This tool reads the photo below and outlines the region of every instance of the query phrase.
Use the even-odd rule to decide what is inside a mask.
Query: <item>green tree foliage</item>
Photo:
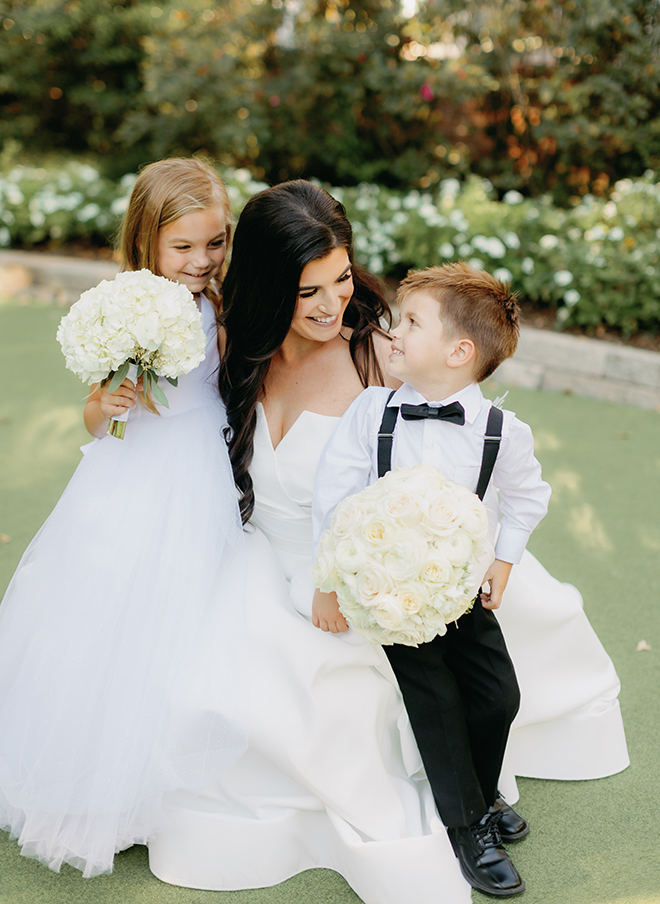
[[[429,65],[413,66],[401,56],[408,20],[400,14],[400,4],[385,0],[311,3],[289,22],[289,38],[275,47],[270,58],[265,83],[269,103],[264,108],[271,138],[259,156],[266,173],[281,178],[287,171],[296,174],[314,173],[321,179],[347,184],[369,181],[392,185],[408,185],[423,176],[434,153],[440,121],[439,110],[429,103],[431,92],[426,82]],[[452,79],[438,69],[436,76],[440,92],[448,89]]]
[[[428,25],[438,38],[449,33],[462,47],[460,76],[474,86],[470,102],[464,106],[463,129],[446,135],[472,171],[488,176],[500,189],[521,188],[534,196],[550,189],[559,200],[576,199],[588,192],[602,194],[618,178],[660,168],[660,3],[655,0],[486,0],[473,4],[449,0],[439,0],[426,6]]]
[[[111,169],[117,155],[114,133],[132,106],[140,87],[140,62],[144,53],[140,40],[150,26],[152,4],[136,0],[2,0],[0,39],[0,141],[19,139],[28,151],[66,149],[81,152],[91,151],[107,159]],[[124,171],[142,159],[144,148],[132,157],[128,148],[123,147],[119,170]]]
[[[185,10],[175,5],[167,9],[146,44],[148,52],[143,63],[143,91],[120,133],[128,141],[148,141],[155,157],[169,150],[184,152],[206,149],[232,164],[256,166],[258,173],[272,181],[303,175],[347,183],[376,179],[387,184],[405,184],[423,176],[436,143],[437,118],[428,102],[427,65],[413,66],[401,56],[407,22],[395,0],[307,0],[285,3],[280,0],[238,0],[209,9],[207,0],[188,0]]]
[[[208,0],[186,0],[186,3],[162,2],[155,7],[151,32],[143,41],[145,55],[141,69],[142,88],[118,133],[120,140],[127,144],[139,143],[147,146],[153,159],[169,154],[209,153],[227,163],[254,165],[258,144],[256,130],[262,133],[266,125],[259,113],[259,102],[265,69],[264,60],[275,40],[275,31],[283,16],[270,3],[254,4],[248,0],[233,0],[210,7]]]
[[[419,0],[415,16],[404,15],[402,0],[124,0],[0,0],[0,138],[17,137],[27,148],[64,148],[100,152],[117,170],[168,154],[206,152],[227,165],[246,166],[270,182],[304,174],[342,185],[374,180],[389,186],[430,188],[445,177],[474,173],[490,178],[500,195],[512,187],[534,197],[550,190],[556,200],[575,203],[586,193],[604,194],[617,179],[660,167],[660,0],[439,0]]]

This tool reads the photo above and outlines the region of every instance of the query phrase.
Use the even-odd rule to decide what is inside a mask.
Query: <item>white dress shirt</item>
[[[403,403],[439,406],[458,400],[465,410],[465,425],[432,419],[404,420],[399,413],[394,430],[391,468],[408,467],[420,464],[437,466],[445,478],[475,491],[479,477],[487,418],[492,404],[484,398],[478,385],[473,383],[443,401],[429,401],[407,384],[403,384],[392,396],[388,406],[400,407]],[[484,500],[489,515],[489,536],[498,559],[515,564],[519,562],[531,533],[546,513],[551,490],[541,477],[541,466],[534,456],[532,430],[509,411],[504,411],[502,438],[498,456]],[[321,457],[316,475],[313,509],[315,551],[321,533],[328,527],[336,505],[343,499],[362,490],[378,478],[377,437],[390,389],[371,386],[361,393],[340,420]],[[500,529],[496,539],[498,521]]]

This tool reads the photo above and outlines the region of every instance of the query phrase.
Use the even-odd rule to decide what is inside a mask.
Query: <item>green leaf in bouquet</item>
[[[130,362],[126,361],[120,366],[110,379],[108,387],[108,392],[112,393],[119,387],[127,376],[128,375]]]
[[[169,408],[169,404],[166,396],[162,389],[158,385],[158,377],[151,371],[147,371],[150,387],[155,400],[165,407]]]
[[[178,385],[178,377],[171,378],[173,377],[166,376],[165,378],[172,386],[177,387]]]

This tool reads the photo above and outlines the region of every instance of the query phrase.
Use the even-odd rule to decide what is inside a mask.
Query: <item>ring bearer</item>
[[[329,524],[335,507],[344,497],[359,492],[393,467],[436,465],[447,479],[476,491],[486,505],[496,558],[485,575],[482,590],[473,607],[442,635],[417,647],[395,644],[383,647],[396,675],[437,806],[466,880],[475,888],[494,897],[520,895],[526,887],[502,844],[522,839],[529,831],[528,823],[499,796],[498,783],[510,727],[519,707],[519,687],[494,610],[498,608],[513,564],[519,562],[531,533],[546,513],[550,492],[534,454],[531,429],[508,411],[501,411],[484,398],[478,385],[516,350],[519,332],[519,306],[507,285],[463,262],[410,273],[401,285],[397,297],[401,310],[400,324],[393,332],[387,372],[404,382],[395,392],[379,387],[366,388],[346,412],[325,449],[317,473],[313,511],[316,541]],[[325,631],[346,631],[348,626],[339,609],[336,594],[315,591],[313,623]]]

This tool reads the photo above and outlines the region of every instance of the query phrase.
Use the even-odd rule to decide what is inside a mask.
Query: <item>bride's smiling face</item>
[[[353,294],[352,266],[346,249],[338,246],[326,257],[312,261],[304,267],[300,279],[297,303],[290,329],[302,338],[323,343],[337,336],[341,330],[343,314]]]

